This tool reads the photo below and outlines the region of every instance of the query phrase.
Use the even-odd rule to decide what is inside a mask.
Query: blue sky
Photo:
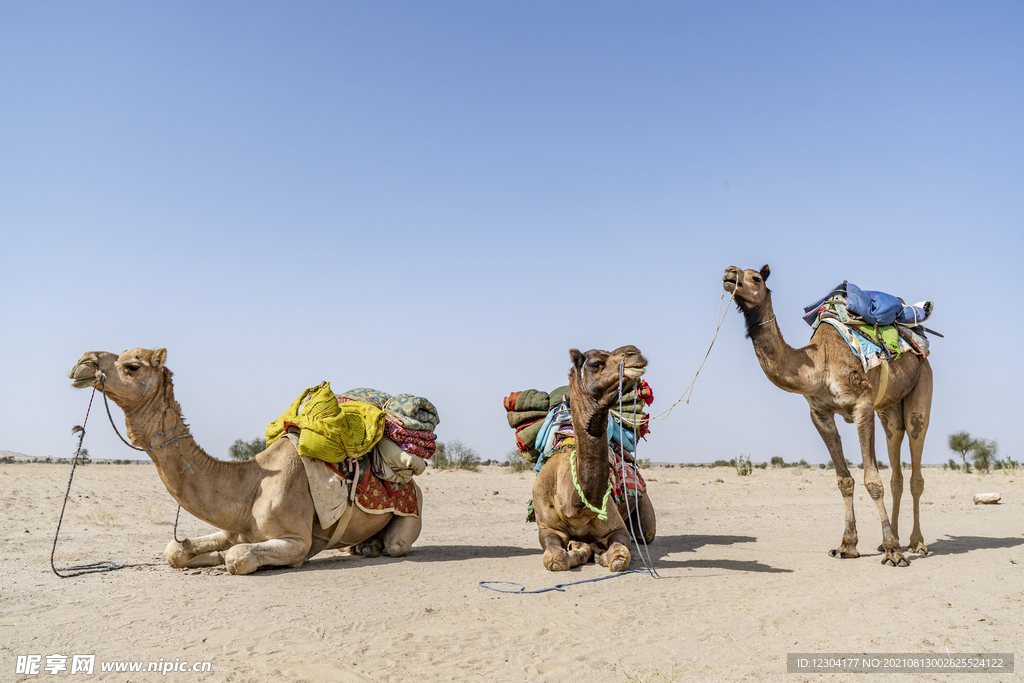
[[[326,379],[338,390],[360,386],[425,395],[439,407],[441,440],[461,439],[486,458],[502,458],[514,443],[500,400],[512,390],[560,386],[569,368],[568,350],[638,345],[648,357],[657,413],[684,391],[712,337],[725,266],[771,267],[776,312],[786,340],[798,347],[809,339],[801,308],[844,279],[913,300],[933,299],[935,392],[925,462],[945,462],[947,434],[963,429],[999,441],[1001,453],[1021,457],[1018,342],[1024,330],[1014,310],[1016,269],[1024,252],[1024,8],[1018,3],[729,3],[712,4],[514,3],[349,3],[7,4],[0,27],[0,266],[1,448],[33,455],[69,456],[89,394],[71,389],[65,373],[84,351],[166,346],[181,406],[201,445],[221,458],[233,440],[257,436],[303,389]],[[737,313],[730,312],[690,403],[657,424],[639,455],[658,461],[706,461],[738,455],[822,462],[828,457],[809,419],[805,400],[773,387],[760,370]],[[86,445],[96,457],[130,457],[94,413]],[[841,425],[848,458],[859,461],[853,428]]]

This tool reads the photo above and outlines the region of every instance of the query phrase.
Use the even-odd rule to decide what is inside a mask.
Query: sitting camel
[[[644,374],[647,362],[635,346],[625,346],[610,352],[595,350],[582,353],[575,349],[570,351],[573,366],[569,373],[570,401],[575,440],[575,450],[555,453],[541,469],[533,485],[533,499],[541,546],[544,550],[543,564],[550,571],[563,571],[587,562],[593,555],[598,563],[614,572],[626,570],[630,563],[630,533],[624,521],[627,517],[626,504],[609,506],[610,480],[608,433],[608,414],[618,399],[620,363],[624,363],[623,377],[628,386]],[[631,505],[629,511],[635,529],[642,529],[644,542],[654,541],[656,526],[655,514],[648,494]]]
[[[921,464],[924,443],[929,421],[932,393],[932,371],[926,358],[906,352],[889,364],[889,379],[883,396],[879,397],[881,368],[872,368],[867,374],[838,331],[830,325],[819,325],[807,346],[798,350],[788,346],[783,339],[772,308],[771,293],[765,284],[771,269],[766,265],[760,270],[742,270],[733,266],[726,269],[723,278],[724,290],[733,292],[738,307],[745,316],[747,335],[751,340],[762,368],[770,381],[785,391],[802,394],[810,404],[811,418],[831,455],[845,506],[846,526],[841,545],[830,552],[833,557],[859,558],[853,502],[854,480],[847,466],[834,418],[835,414],[856,425],[862,454],[865,487],[876,504],[882,526],[884,558],[882,562],[891,566],[908,566],[902,554],[898,534],[898,517],[903,484],[900,456],[901,445],[908,426],[912,469],[911,482],[914,522],[908,551],[927,553],[919,523],[919,505],[924,486]],[[882,481],[877,468],[875,453],[874,416],[877,412],[885,431],[891,468],[892,506],[891,525],[884,506]]]
[[[222,530],[216,533],[166,545],[165,554],[170,564],[178,568],[224,565],[230,574],[248,574],[263,566],[301,566],[306,560],[326,549],[339,521],[325,530],[318,522],[303,463],[290,439],[281,438],[250,461],[226,462],[211,457],[195,443],[173,394],[172,373],[165,366],[166,350],[133,349],[118,355],[107,352],[87,352],[69,372],[75,388],[95,387],[103,392],[124,411],[128,437],[135,446],[148,449],[159,475],[171,496],[192,515]],[[369,514],[354,506],[346,528],[334,547],[357,546],[357,550],[372,556],[382,548],[392,557],[406,556],[421,530],[421,517]],[[416,485],[417,502],[422,513],[422,493]]]

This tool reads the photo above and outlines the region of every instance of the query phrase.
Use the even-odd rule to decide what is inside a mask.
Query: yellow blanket
[[[358,458],[372,449],[384,435],[385,413],[369,403],[350,401],[339,404],[327,381],[304,391],[278,419],[268,425],[265,432],[268,446],[282,436],[290,425],[300,428],[298,451],[300,455],[335,463],[348,458]]]

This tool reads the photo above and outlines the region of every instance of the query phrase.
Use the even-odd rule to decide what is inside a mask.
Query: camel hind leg
[[[625,521],[626,527],[631,530],[631,534],[635,533],[639,542],[652,543],[656,535],[656,518],[654,509],[648,494],[641,498],[630,498],[628,516],[625,503],[619,506],[620,514]]]
[[[384,550],[390,557],[403,557],[409,553],[413,544],[417,540],[422,528],[423,501],[422,492],[418,485],[414,484],[418,503],[419,516],[403,516],[395,515],[384,529],[381,535]]]
[[[904,414],[909,430],[912,473],[911,474],[911,492],[913,500],[913,511],[914,523],[908,547],[908,552],[927,554],[928,550],[924,543],[923,536],[920,529],[920,498],[924,489],[924,480],[921,471],[921,464],[925,439],[930,421],[930,412],[932,396],[932,372],[929,364],[925,360],[917,383],[904,400]]]
[[[903,416],[903,403],[899,402],[883,411],[878,413],[886,438],[889,463],[892,470],[890,485],[892,500],[892,511],[890,523],[894,537],[899,538],[898,523],[901,500],[904,484],[900,458],[902,443],[905,433],[905,426]],[[879,551],[884,551],[883,547],[879,545]]]

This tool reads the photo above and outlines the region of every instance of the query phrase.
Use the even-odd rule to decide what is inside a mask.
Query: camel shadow
[[[326,568],[330,565],[342,563],[356,567],[396,563],[423,562],[455,562],[472,559],[506,559],[516,557],[540,555],[542,551],[538,549],[509,546],[445,545],[424,545],[414,544],[411,552],[407,556],[394,558],[383,554],[375,558],[368,558],[361,555],[338,553],[331,551],[325,551],[306,562],[302,567],[290,569],[290,571],[306,571]],[[267,569],[289,569],[283,567]]]
[[[669,555],[686,552],[694,552],[701,547],[711,545],[724,546],[742,543],[753,543],[757,541],[756,537],[748,536],[713,535],[667,535],[657,537],[648,548],[656,568],[705,568],[764,573],[793,573],[790,569],[779,568],[766,565],[754,560],[704,559],[680,560],[664,559]]]
[[[943,539],[938,539],[928,545],[929,554],[955,555],[962,554],[978,550],[992,549],[1011,548],[1024,545],[1024,537],[1017,538],[1007,537],[948,536]]]

